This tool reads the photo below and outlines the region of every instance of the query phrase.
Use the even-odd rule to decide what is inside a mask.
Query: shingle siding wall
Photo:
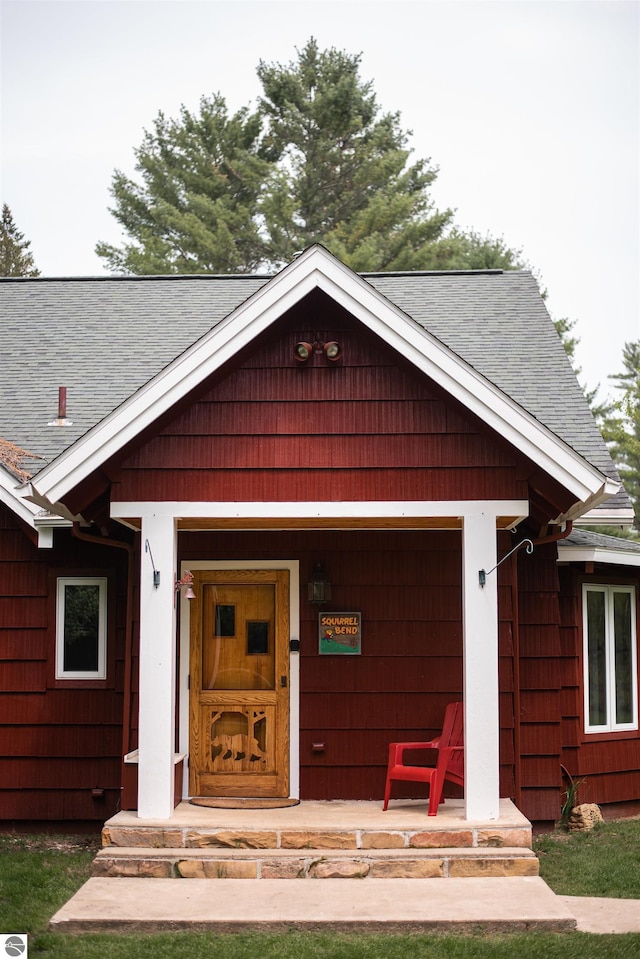
[[[70,537],[69,531],[58,531],[54,550],[38,550],[5,507],[0,505],[0,820],[103,820],[117,809],[120,793],[120,762],[122,743],[122,665],[124,645],[126,567],[113,551],[84,545]],[[118,593],[109,607],[115,620],[110,626],[111,662],[109,682],[97,688],[65,687],[54,680],[55,637],[55,571],[77,573],[84,568],[106,572]],[[92,791],[95,787],[106,790],[103,799],[93,798]]]

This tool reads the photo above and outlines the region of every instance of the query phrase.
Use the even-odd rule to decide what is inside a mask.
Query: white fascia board
[[[575,521],[575,526],[612,526],[629,527],[633,525],[635,518],[634,510],[630,508],[622,509],[612,509],[600,508],[598,509],[590,510],[582,515],[579,519]]]
[[[53,547],[54,533],[54,529],[65,528],[71,528],[73,524],[69,519],[47,513],[43,515],[41,512],[35,518],[35,525],[38,535],[38,548],[43,549],[49,549]]]
[[[35,516],[40,511],[40,507],[23,498],[20,491],[22,487],[13,475],[2,466],[0,466],[0,501],[6,506],[17,516],[30,527],[35,528]]]
[[[576,546],[558,543],[558,562],[589,562],[636,567],[640,567],[640,553],[604,547],[594,547]]]
[[[37,475],[38,492],[50,503],[59,499],[191,390],[224,364],[303,297],[316,288],[320,288],[522,452],[573,493],[580,504],[595,497],[604,498],[604,476],[536,420],[356,274],[321,247],[313,245],[156,376]]]
[[[520,523],[529,513],[529,503],[525,500],[471,500],[467,501],[378,501],[276,502],[200,502],[178,501],[111,502],[111,516],[114,520],[145,516],[181,518],[218,519],[290,519],[326,518],[339,520],[343,518],[417,518],[433,517],[438,518],[461,517],[477,515],[514,516]]]

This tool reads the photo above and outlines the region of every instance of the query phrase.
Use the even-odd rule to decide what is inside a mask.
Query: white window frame
[[[57,578],[56,609],[56,679],[63,680],[106,680],[107,673],[107,577],[88,577],[71,576]],[[64,665],[65,607],[65,590],[68,585],[75,586],[99,586],[98,641],[98,662],[96,670],[89,670],[77,671],[65,669]]]
[[[583,587],[583,641],[585,733],[590,734],[638,730],[638,692],[636,614],[636,591],[633,585],[626,586],[585,583]],[[587,598],[590,592],[602,593],[605,597],[605,659],[607,699],[607,722],[602,725],[594,725],[590,723],[589,696],[589,647]],[[632,693],[632,721],[627,723],[616,723],[616,683],[615,660],[614,606],[613,597],[621,593],[630,595],[631,620],[630,624]]]

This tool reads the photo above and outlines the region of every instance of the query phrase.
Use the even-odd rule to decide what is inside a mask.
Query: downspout
[[[520,643],[519,620],[519,596],[517,566],[517,554],[513,554],[511,565],[511,582],[512,604],[514,680],[514,797],[517,808],[521,807],[522,789],[521,748],[521,694],[520,671]]]
[[[108,538],[99,539],[81,531],[78,523],[73,523],[72,534],[75,538],[90,543],[124,549],[128,555],[127,579],[126,620],[125,645],[125,667],[123,685],[123,720],[121,754],[121,765],[124,766],[124,756],[129,752],[130,742],[131,700],[132,695],[131,690],[133,636],[133,546],[128,543]],[[121,769],[121,785],[123,781],[124,770]]]
[[[512,560],[512,578],[511,582],[512,596],[513,625],[514,665],[514,739],[515,760],[514,779],[515,803],[520,808],[522,795],[521,754],[521,693],[520,670],[520,642],[519,619],[519,589],[517,569],[517,554],[514,553]],[[573,521],[568,520],[563,530],[549,536],[541,537],[533,541],[533,547],[559,541],[569,536],[573,528]]]
[[[534,547],[540,545],[556,542],[565,538],[571,534],[573,527],[573,520],[567,520],[565,524],[564,529],[557,533],[552,535],[533,540]]]

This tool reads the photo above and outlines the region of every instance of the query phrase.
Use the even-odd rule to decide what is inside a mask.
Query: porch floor
[[[428,817],[428,800],[391,800],[387,811],[383,811],[381,801],[303,801],[294,806],[270,809],[236,809],[196,806],[187,801],[181,802],[174,810],[171,819],[140,819],[135,811],[121,811],[105,823],[105,828],[112,833],[120,829],[159,830],[168,831],[222,829],[236,829],[258,831],[292,831],[310,830],[316,832],[417,832],[463,830],[475,833],[475,837],[506,831],[513,837],[516,831],[525,830],[527,842],[504,842],[505,845],[531,845],[531,824],[509,799],[500,799],[499,820],[471,821],[465,819],[464,799],[448,799],[440,806],[437,816]]]

